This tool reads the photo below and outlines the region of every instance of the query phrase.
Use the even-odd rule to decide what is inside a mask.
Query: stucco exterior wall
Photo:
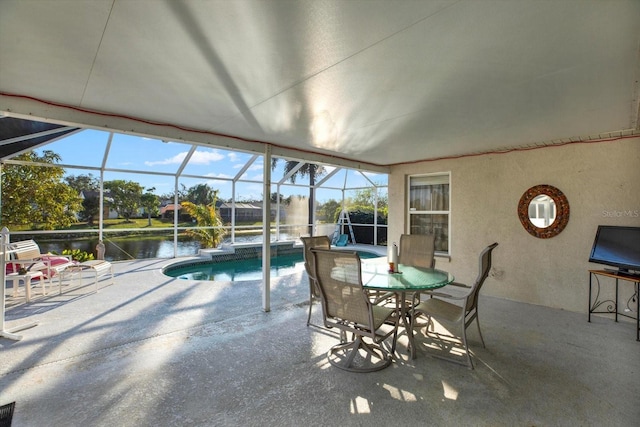
[[[389,242],[398,241],[400,234],[407,231],[407,207],[406,196],[408,175],[439,172],[451,172],[451,259],[437,258],[435,267],[452,272],[459,282],[471,283],[477,274],[479,252],[490,243],[498,242],[499,246],[494,250],[493,267],[483,289],[483,294],[578,312],[587,312],[589,269],[600,269],[604,266],[589,263],[588,258],[598,224],[640,226],[640,137],[613,141],[552,147],[502,154],[493,154],[396,166],[392,168],[389,180]],[[519,222],[517,208],[520,197],[528,188],[539,184],[548,184],[558,188],[567,196],[570,207],[570,219],[563,232],[551,239],[538,239],[528,234]],[[631,290],[630,282],[623,293]]]

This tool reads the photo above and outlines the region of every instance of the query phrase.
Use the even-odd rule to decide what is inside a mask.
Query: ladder
[[[339,238],[342,233],[341,230],[344,227],[345,221],[348,226],[350,234],[352,244],[355,244],[356,242],[351,221],[350,220],[349,214],[347,210],[342,210],[339,217],[334,234],[332,244],[336,244]]]

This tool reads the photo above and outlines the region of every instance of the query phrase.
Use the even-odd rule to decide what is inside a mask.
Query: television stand
[[[592,313],[615,314],[615,322],[617,322],[619,315],[636,320],[636,340],[640,342],[640,277],[633,275],[629,275],[618,271],[598,270],[589,270],[589,293],[588,322],[590,322]],[[620,311],[619,300],[619,280],[633,283],[633,290],[634,292],[627,302],[627,308],[632,309],[629,302],[636,301],[635,313],[635,317]],[[615,279],[615,299],[600,299],[600,282],[599,277],[606,277]],[[593,278],[595,278],[597,289],[594,296],[592,296],[593,282]],[[605,311],[596,311],[600,306],[605,306]]]
[[[604,271],[620,277],[625,277],[627,278],[640,280],[640,273],[638,272],[631,272],[628,270],[622,269],[618,269],[604,268]]]

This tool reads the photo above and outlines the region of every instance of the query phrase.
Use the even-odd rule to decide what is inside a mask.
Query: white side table
[[[14,273],[10,273],[5,276],[5,280],[12,282],[13,286],[13,297],[16,297],[19,284],[20,281],[23,281],[25,285],[26,302],[30,302],[31,296],[31,283],[32,279],[37,278],[39,279],[42,289],[42,294],[46,296],[46,287],[43,273],[40,271],[35,271],[24,274]]]

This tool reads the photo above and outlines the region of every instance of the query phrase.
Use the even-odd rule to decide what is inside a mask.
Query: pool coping
[[[162,273],[166,275],[168,271],[175,269],[189,267],[207,263],[214,261],[219,262],[261,258],[262,252],[262,243],[241,243],[237,244],[225,244],[221,248],[201,249],[198,256],[185,258],[180,260],[173,259],[170,263],[165,264],[161,269]],[[272,251],[277,256],[278,253],[285,254],[297,253],[303,250],[302,242],[289,240],[283,241],[271,242]],[[345,246],[332,246],[332,249],[348,251],[352,250],[365,251],[377,254],[381,257],[386,255],[387,250],[386,246],[381,246],[358,244],[352,244]]]

